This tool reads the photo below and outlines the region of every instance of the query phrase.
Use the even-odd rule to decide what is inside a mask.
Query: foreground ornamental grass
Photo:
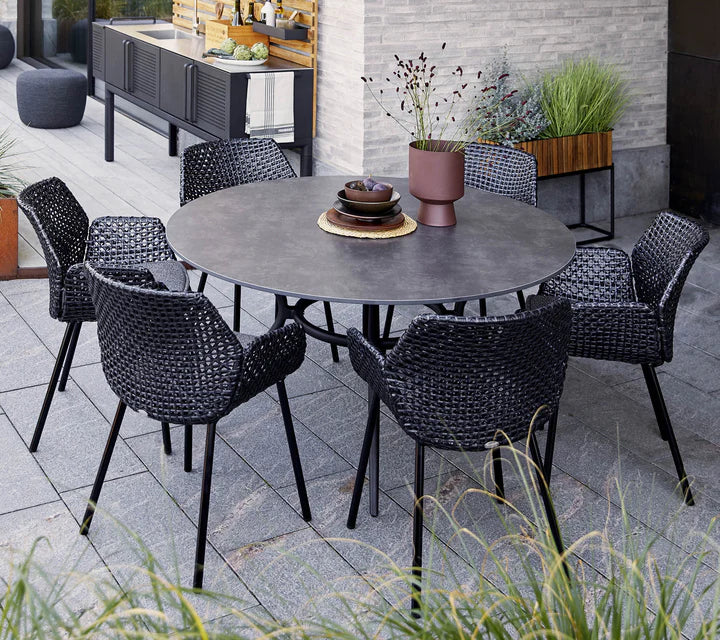
[[[10,553],[1,596],[0,639],[123,638],[229,638],[462,638],[649,639],[672,638],[716,638],[720,629],[720,583],[717,570],[718,554],[711,536],[714,522],[690,555],[670,553],[658,534],[647,540],[636,536],[618,484],[624,534],[619,543],[612,541],[607,530],[593,532],[575,541],[564,540],[568,551],[562,558],[556,551],[538,499],[530,461],[509,447],[504,454],[522,482],[524,513],[510,504],[498,505],[507,534],[499,540],[486,541],[479,530],[460,527],[454,517],[472,493],[490,493],[482,489],[466,490],[450,512],[444,511],[435,498],[426,498],[426,509],[436,512],[432,527],[452,526],[459,551],[472,570],[456,576],[442,557],[431,557],[427,563],[419,617],[411,616],[409,606],[412,570],[387,563],[387,570],[372,574],[361,586],[335,583],[331,595],[314,596],[319,600],[333,599],[340,603],[332,617],[318,613],[305,619],[279,620],[242,611],[247,604],[219,593],[201,592],[178,586],[178,580],[158,566],[151,553],[137,540],[138,563],[130,572],[123,566],[123,575],[130,576],[121,588],[107,569],[85,574],[70,568],[62,574],[48,574],[34,557],[46,540],[38,539],[28,554]],[[77,610],[78,594],[89,592],[96,606]],[[314,604],[309,593],[307,611],[320,611]],[[214,623],[202,621],[211,610]]]

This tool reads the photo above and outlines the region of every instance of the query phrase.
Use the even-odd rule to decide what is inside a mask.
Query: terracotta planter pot
[[[430,141],[430,150],[418,150],[416,141],[409,145],[409,192],[421,202],[418,211],[418,222],[426,225],[443,227],[457,224],[453,202],[464,196],[464,153],[460,151],[445,151],[453,143],[445,141]]]
[[[5,199],[0,198],[0,280],[17,278],[18,262],[18,215],[17,200],[13,198]]]

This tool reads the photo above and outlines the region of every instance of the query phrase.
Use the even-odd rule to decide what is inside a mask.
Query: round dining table
[[[317,301],[351,303],[363,306],[363,331],[370,341],[383,349],[393,343],[380,337],[379,305],[426,305],[437,313],[460,312],[466,300],[487,298],[530,288],[560,273],[575,254],[575,237],[559,219],[541,210],[513,199],[466,187],[464,197],[455,203],[457,225],[450,227],[432,227],[419,224],[414,232],[401,237],[373,239],[338,236],[322,230],[317,224],[319,216],[333,206],[339,190],[357,176],[316,176],[248,184],[225,189],[196,199],[177,210],[167,223],[167,238],[175,253],[192,266],[231,283],[273,293],[277,297],[275,328],[292,319],[300,323],[309,335],[331,343],[334,347],[347,345],[347,338],[332,328],[322,329],[305,318],[306,308]],[[388,177],[375,180],[390,183],[401,196],[400,204],[405,214],[416,218],[418,202],[408,191],[408,178]],[[370,477],[370,513],[377,515],[378,437],[371,452]],[[298,300],[291,305],[287,298]]]

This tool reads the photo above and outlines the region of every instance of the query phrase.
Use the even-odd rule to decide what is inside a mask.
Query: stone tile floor
[[[382,420],[380,517],[370,518],[363,502],[356,531],[344,527],[365,420],[365,391],[342,349],[340,363],[332,363],[328,346],[309,340],[306,363],[287,382],[313,513],[312,523],[300,519],[278,403],[273,392],[264,393],[220,421],[211,502],[206,587],[237,595],[251,611],[262,607],[279,618],[311,613],[318,595],[340,589],[366,590],[389,559],[406,567],[410,562],[410,521],[413,445],[387,414]],[[139,556],[128,532],[134,530],[163,564],[185,584],[190,584],[198,510],[204,429],[195,427],[194,472],[182,472],[182,432],[173,428],[173,456],[163,455],[159,424],[132,412],[126,417],[89,539],[78,536],[78,526],[109,428],[116,402],[103,377],[94,325],[84,326],[67,390],[56,395],[39,450],[32,456],[27,448],[64,327],[47,316],[47,280],[0,281],[0,548],[27,549],[39,535],[48,538],[40,557],[55,571],[77,565],[86,571],[108,567],[120,584],[138,579],[130,568]],[[618,539],[625,535],[615,482],[620,476],[633,535],[660,536],[660,545],[677,558],[690,551],[720,507],[720,229],[712,229],[712,240],[691,273],[678,312],[675,359],[658,370],[685,463],[696,491],[697,506],[682,508],[670,452],[659,436],[640,367],[575,359],[569,365],[558,430],[552,490],[566,542],[604,526]],[[432,452],[427,460],[427,485],[447,508],[483,473],[485,455]],[[466,501],[457,518],[492,541],[503,534],[495,503],[480,495]],[[244,290],[241,334],[256,335],[265,331],[272,318],[273,300],[268,294]],[[469,572],[468,554],[440,521],[436,531],[454,569]],[[611,244],[628,249],[650,221],[651,214],[618,220],[619,237]],[[232,313],[230,284],[211,279],[206,292],[229,321]],[[340,328],[359,324],[359,309],[335,304],[334,309]],[[510,296],[489,301],[490,312],[510,312],[517,304]],[[522,503],[523,492],[518,478],[506,478],[508,499]],[[393,328],[399,332],[420,309],[398,309]],[[326,613],[340,605],[329,597],[317,606]],[[581,558],[593,570],[604,571],[590,556]],[[210,620],[218,612],[207,609],[202,614]]]

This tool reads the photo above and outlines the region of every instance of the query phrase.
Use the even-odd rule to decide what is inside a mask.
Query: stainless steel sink
[[[174,29],[165,29],[161,30],[153,30],[139,31],[140,34],[156,39],[163,40],[178,39],[194,39],[193,35]]]

